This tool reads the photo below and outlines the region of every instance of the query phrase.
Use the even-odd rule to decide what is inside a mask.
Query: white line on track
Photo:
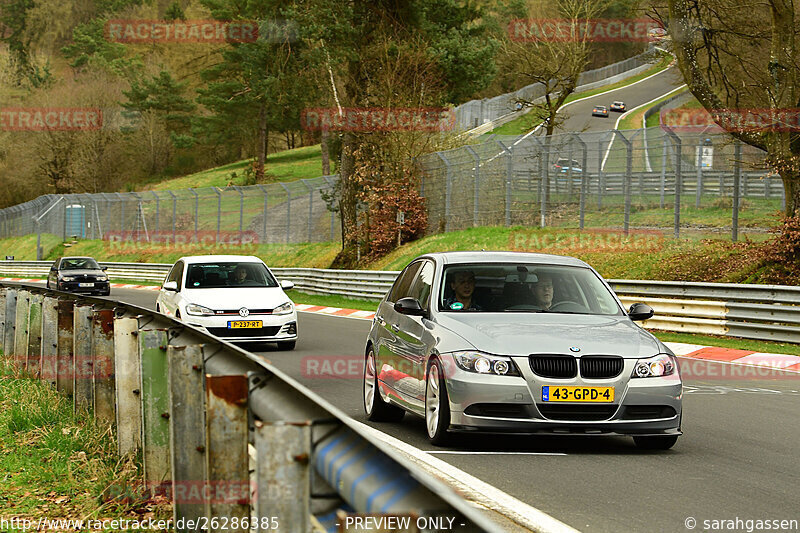
[[[498,451],[471,451],[449,450],[422,450],[425,452],[431,454],[463,455],[520,455],[543,456],[566,456],[566,453],[556,452],[520,452]]]
[[[446,482],[467,500],[489,511],[494,511],[511,521],[530,530],[545,533],[577,533],[577,530],[543,512],[513,497],[491,485],[415,447],[365,424],[357,422],[363,429],[384,442],[394,447],[408,458],[430,473]]]
[[[614,129],[617,130],[620,122],[624,117],[643,107],[651,104],[655,102],[687,87],[686,84],[680,86],[649,101],[642,104],[620,115],[614,125]],[[608,157],[616,135],[614,132],[608,146],[604,157],[601,164],[601,170],[603,170]]]

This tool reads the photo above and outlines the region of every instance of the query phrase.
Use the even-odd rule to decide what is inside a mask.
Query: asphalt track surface
[[[426,441],[423,420],[408,414],[402,423],[369,425],[437,457],[577,529],[588,532],[687,532],[686,519],[696,519],[695,531],[714,530],[713,522],[704,528],[704,520],[800,520],[800,506],[796,505],[800,464],[796,455],[800,436],[800,374],[777,373],[767,380],[732,376],[729,365],[699,361],[692,378],[684,374],[686,389],[684,400],[683,435],[673,449],[662,453],[638,451],[629,437],[462,436],[453,448],[434,448]],[[317,370],[338,361],[360,360],[371,321],[300,313],[299,322],[300,339],[294,352],[282,352],[269,345],[256,348],[262,356],[355,419],[364,422],[359,365],[349,375],[323,376]],[[153,309],[156,292],[114,289],[111,297]]]
[[[562,110],[564,120],[557,129],[555,133],[594,131],[604,131],[613,129],[616,121],[621,113],[609,112],[609,118],[591,116],[592,108],[600,104],[610,108],[612,101],[624,101],[627,111],[661,96],[684,84],[683,80],[677,67],[672,66],[649,79],[583,100],[570,104]]]

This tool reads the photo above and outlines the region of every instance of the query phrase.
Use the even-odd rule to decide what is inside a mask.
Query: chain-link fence
[[[46,195],[26,203],[0,210],[0,238],[40,233],[53,234],[65,239],[69,237],[123,241],[174,243],[202,242],[207,243],[286,243],[332,241],[341,238],[338,216],[327,208],[323,194],[330,191],[335,183],[336,176],[325,176],[318,178],[263,185],[117,193]]]
[[[427,155],[420,159],[424,175],[422,186],[429,213],[429,227],[432,232],[456,230],[485,225],[525,225],[573,228],[654,228],[670,230],[677,236],[682,228],[730,232],[735,241],[740,231],[764,232],[777,223],[777,213],[786,206],[781,178],[763,169],[764,152],[736,141],[722,132],[673,132],[656,127],[637,130],[573,133],[550,136],[494,137],[483,143]]]
[[[518,100],[531,101],[544,96],[544,86],[538,82],[524,87],[516,91],[489,98],[478,100],[471,100],[455,107],[456,121],[461,130],[469,130],[487,122],[492,121],[515,110],[515,105]],[[601,82],[614,83],[614,77],[623,73],[635,74],[633,70],[642,67],[647,67],[654,56],[651,50],[644,53],[622,61],[596,69],[582,72],[578,80],[578,90],[590,90]]]

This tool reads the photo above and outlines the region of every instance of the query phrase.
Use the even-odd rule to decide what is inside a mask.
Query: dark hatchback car
[[[70,292],[89,293],[93,294],[110,295],[110,286],[106,272],[106,267],[101,267],[92,257],[63,257],[55,260],[48,275],[47,288]]]

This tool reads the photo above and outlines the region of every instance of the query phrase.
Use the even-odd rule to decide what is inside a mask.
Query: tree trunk
[[[323,129],[321,133],[321,146],[322,168],[322,174],[326,176],[330,175],[330,162],[328,146],[329,132],[327,129]]]
[[[259,132],[257,144],[257,162],[255,171],[256,175],[256,182],[260,183],[264,181],[264,177],[266,157],[267,125],[266,106],[262,103],[259,109]]]
[[[355,168],[355,159],[354,152],[357,146],[356,139],[352,132],[344,132],[342,140],[341,157],[339,169],[340,183],[340,198],[339,202],[342,231],[342,250],[337,256],[332,266],[337,267],[355,267],[358,242],[356,234],[357,222],[357,201],[356,188],[352,181]]]

